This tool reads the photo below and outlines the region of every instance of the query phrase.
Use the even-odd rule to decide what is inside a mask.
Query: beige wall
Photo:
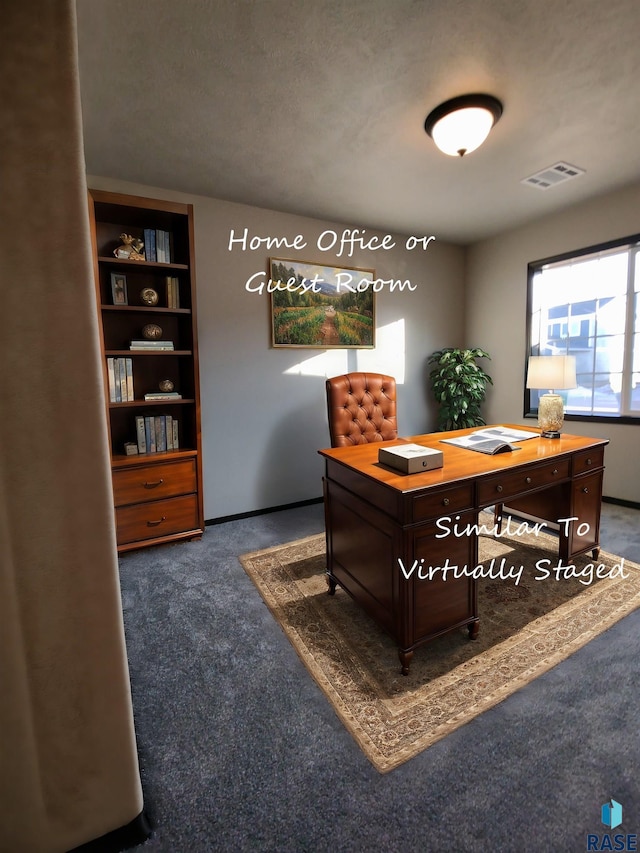
[[[613,239],[640,233],[640,183],[567,209],[562,212],[470,247],[467,253],[465,340],[470,344],[485,347],[492,356],[490,371],[495,383],[488,396],[487,419],[496,422],[531,423],[523,418],[523,388],[525,364],[527,266],[530,262]],[[606,453],[605,496],[640,502],[640,471],[639,434],[637,425],[574,422],[567,423],[566,430],[579,434],[610,438]],[[564,188],[558,188],[552,192],[562,192]]]
[[[435,428],[435,416],[426,385],[426,359],[431,352],[443,346],[463,344],[464,249],[434,240],[425,251],[405,249],[405,237],[394,235],[395,249],[356,252],[350,259],[317,249],[317,239],[327,229],[342,233],[344,225],[92,176],[88,182],[91,187],[190,202],[194,207],[202,412],[205,518],[210,519],[321,497],[322,464],[316,450],[329,445],[324,384],[326,377],[357,369],[387,372],[398,378],[398,415],[401,435],[413,435]],[[268,296],[246,291],[246,280],[259,270],[266,271],[268,255],[374,269],[378,278],[409,280],[416,289],[392,292],[386,288],[377,296],[377,344],[375,350],[324,350],[272,348]],[[240,236],[247,227],[250,236],[295,238],[300,233],[308,245],[299,251],[284,248],[278,251],[229,249],[230,232]]]

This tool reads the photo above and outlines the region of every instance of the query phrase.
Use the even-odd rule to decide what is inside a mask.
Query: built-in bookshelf
[[[90,189],[89,206],[104,374],[105,400],[112,471],[118,547],[121,551],[201,536],[204,529],[195,285],[193,206]]]

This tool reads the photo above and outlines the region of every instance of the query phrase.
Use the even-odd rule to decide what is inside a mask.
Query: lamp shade
[[[559,390],[577,388],[575,356],[531,356],[528,361],[527,388],[532,389],[538,389]]]
[[[442,152],[452,156],[462,156],[478,148],[487,137],[493,126],[502,114],[502,104],[493,96],[481,94],[458,96],[438,106],[430,113],[425,122],[425,130]]]

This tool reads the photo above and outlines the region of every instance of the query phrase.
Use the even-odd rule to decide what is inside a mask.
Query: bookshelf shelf
[[[128,401],[114,402],[109,402],[109,410],[116,410],[126,408],[170,407],[178,405],[193,405],[196,401],[192,398],[179,398],[181,399],[157,400],[148,400],[136,399]]]
[[[140,314],[150,312],[161,314],[166,314],[187,315],[191,314],[191,310],[187,308],[175,308],[155,307],[151,308],[147,306],[137,306],[121,305],[103,304],[100,309],[105,312],[109,312],[136,313]]]
[[[123,551],[185,539],[199,538],[204,530],[198,363],[194,263],[193,211],[191,205],[94,190],[89,190],[89,209],[104,373],[105,403],[113,483],[118,550]],[[142,241],[146,257],[155,257],[156,248],[168,261],[116,258],[113,251],[123,243],[123,233]],[[175,349],[130,349],[130,342],[149,339],[149,325],[160,326],[159,340],[171,342]],[[182,395],[179,399],[145,400],[144,395],[161,391],[160,383],[167,384]]]

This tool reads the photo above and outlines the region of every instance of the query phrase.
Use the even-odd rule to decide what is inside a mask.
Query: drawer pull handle
[[[582,492],[586,494],[588,494],[589,490],[586,486],[582,488]]]
[[[558,469],[556,468],[557,469],[553,469],[552,474],[553,475],[557,475],[558,473]]]
[[[164,516],[157,520],[149,520],[146,522],[148,527],[154,527],[159,525],[166,520],[166,516]]]
[[[530,484],[532,481],[531,477],[527,476],[525,479],[525,482],[528,484]]]
[[[503,486],[501,485],[497,485],[496,487],[496,491],[500,493],[503,491]]]
[[[143,487],[147,489],[151,489],[159,486],[163,484],[164,481],[162,477],[158,481],[152,482],[146,481],[143,485]]]
[[[590,466],[592,464],[592,460],[591,458],[587,458],[586,463],[587,466]]]
[[[442,503],[444,506],[448,506],[450,503],[450,499],[448,498],[444,498],[442,502]]]

